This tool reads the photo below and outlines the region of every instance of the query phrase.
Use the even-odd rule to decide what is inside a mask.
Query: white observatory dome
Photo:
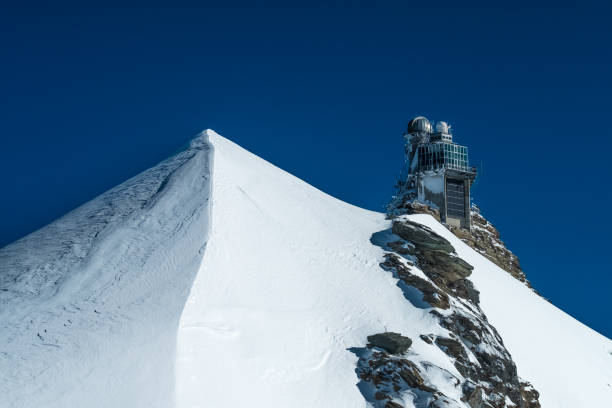
[[[450,125],[446,122],[442,121],[438,121],[436,125],[436,131],[445,134],[449,134],[450,132]]]
[[[418,116],[411,120],[408,125],[408,133],[432,133],[432,126],[428,119],[422,116]]]

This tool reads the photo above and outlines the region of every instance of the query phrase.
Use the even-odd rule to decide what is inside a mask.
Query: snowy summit
[[[553,306],[530,287],[515,257],[500,241],[498,231],[469,202],[469,186],[473,179],[465,150],[465,168],[431,167],[416,171],[402,184],[387,214],[364,210],[331,197],[207,129],[174,156],[92,200],[49,225],[0,250],[0,406],[9,408],[122,407],[373,407],[552,408],[607,407],[612,399],[612,342]],[[409,138],[415,157],[440,159],[439,152],[463,155],[462,146],[454,145],[446,123],[434,129],[421,121],[411,129],[419,137],[440,133],[440,141]],[[438,182],[455,192],[438,202],[419,197],[418,184],[431,186]],[[453,204],[461,191],[468,206]],[[439,193],[432,186],[428,197]]]

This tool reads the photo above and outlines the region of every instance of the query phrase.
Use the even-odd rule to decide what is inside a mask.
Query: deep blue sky
[[[304,6],[214,7],[203,4],[170,7],[149,1],[127,7],[26,4],[20,9],[3,7],[0,11],[0,170],[4,180],[0,204],[0,246],[8,244],[168,156],[199,130],[211,128],[264,158],[338,198],[372,210],[382,210],[402,165],[402,133],[410,117],[420,114],[452,123],[457,142],[470,146],[471,161],[483,169],[474,191],[475,202],[502,233],[502,238],[517,255],[534,286],[553,303],[605,335],[612,338],[612,269],[610,264],[612,131],[610,124],[612,72],[610,6],[555,2],[555,8],[497,4],[449,6],[434,1],[428,6],[399,2],[373,8],[346,1]]]

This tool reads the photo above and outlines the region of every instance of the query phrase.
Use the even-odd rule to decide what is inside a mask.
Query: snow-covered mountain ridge
[[[47,226],[0,250],[0,393],[0,407],[118,407],[173,406],[175,341],[178,322],[191,285],[199,267],[207,240],[209,217],[210,176],[212,163],[211,146],[204,138],[197,138],[184,151],[98,197]]]
[[[543,407],[605,407],[612,398],[612,342],[554,307],[461,240],[429,215],[405,215],[395,220],[341,202],[255,156],[213,132],[207,130],[184,151],[0,251],[0,375],[1,407],[164,407],[283,406],[300,407],[421,406],[483,407],[490,403],[511,407],[533,399],[532,384]],[[411,225],[447,242],[445,259],[418,250],[419,241],[395,224]],[[408,348],[397,354],[368,343],[368,336],[392,331],[412,340]],[[368,388],[386,366],[392,376],[394,365],[403,368],[401,382],[382,378],[380,389]],[[450,259],[460,267],[450,275],[435,268]],[[460,313],[468,314],[478,327],[476,339]],[[484,370],[484,355],[492,356],[493,369]],[[367,381],[362,374],[380,363]]]

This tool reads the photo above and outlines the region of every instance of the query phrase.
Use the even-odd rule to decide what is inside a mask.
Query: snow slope
[[[177,391],[178,407],[264,406],[277,407],[365,407],[364,399],[356,386],[356,355],[347,350],[352,347],[364,347],[367,336],[387,329],[399,331],[413,337],[423,332],[430,332],[433,320],[426,310],[410,307],[391,275],[379,267],[383,251],[370,243],[371,235],[390,226],[383,214],[367,211],[341,202],[253,155],[229,141],[211,132],[211,140],[216,149],[212,194],[212,227],[209,244],[182,317],[178,337],[177,366]],[[449,369],[454,370],[440,350],[433,350],[422,342],[415,342],[413,348]]]
[[[491,323],[496,327],[513,357],[521,377],[530,381],[541,394],[540,401],[543,407],[573,408],[578,407],[612,407],[612,341],[579,322],[536,294],[522,283],[476,252],[456,237],[429,215],[412,215],[411,219],[427,226],[451,242],[459,256],[475,267],[470,278],[481,293],[481,306]]]
[[[338,201],[251,154],[210,131],[211,142],[215,147],[215,168],[213,181],[212,228],[209,245],[182,317],[178,338],[177,387],[178,407],[223,406],[364,406],[364,401],[355,384],[355,356],[346,349],[363,346],[367,335],[387,330],[400,332],[414,339],[421,333],[431,333],[433,325],[426,310],[415,308],[404,299],[394,279],[379,268],[383,250],[370,244],[372,234],[390,227],[382,214],[366,211]],[[542,407],[585,407],[606,406],[612,398],[612,343],[545,301],[501,269],[471,249],[429,216],[417,215],[409,217],[432,228],[451,242],[461,257],[474,266],[473,280],[480,291],[482,308],[504,339],[517,364],[520,377],[532,382],[541,393]],[[413,352],[456,373],[435,350],[420,341],[414,341]]]
[[[177,325],[192,282],[200,264],[208,234],[211,157],[211,149],[205,139],[196,139],[181,153],[102,195],[42,229],[0,250],[0,407],[22,408],[37,407],[167,407],[173,405],[175,348]]]
[[[456,375],[457,371],[443,352],[419,339],[419,334],[441,330],[427,310],[408,303],[394,277],[379,266],[384,251],[370,242],[372,235],[391,227],[383,214],[367,211],[339,201],[279,169],[211,131],[205,131],[185,151],[90,202],[47,227],[0,250],[0,386],[2,407],[287,407],[364,407],[366,403],[357,385],[355,347],[364,347],[368,335],[388,330],[399,332],[415,340],[409,352],[413,361],[426,360]],[[415,215],[410,219],[429,226],[452,243],[460,256],[475,267],[471,278],[481,293],[481,307],[503,338],[516,363],[521,377],[536,386],[543,407],[606,407],[612,399],[612,342],[553,307],[485,258],[470,249],[429,216]]]

